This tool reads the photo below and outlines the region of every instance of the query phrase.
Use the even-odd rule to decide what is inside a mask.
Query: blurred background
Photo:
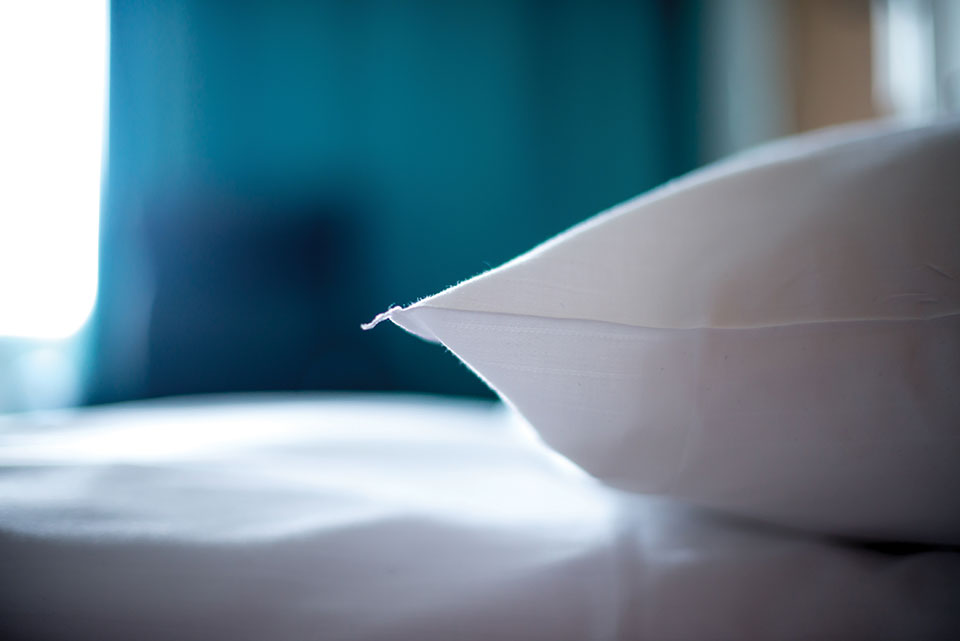
[[[72,1],[26,0],[0,4],[0,72],[6,84],[0,115],[0,412],[175,395],[264,390],[402,390],[486,396],[491,393],[450,354],[393,329],[362,333],[359,325],[393,304],[406,304],[503,262],[588,216],[706,163],[771,138],[843,122],[883,116],[923,119],[960,107],[960,3],[955,0],[459,0],[260,0]]]

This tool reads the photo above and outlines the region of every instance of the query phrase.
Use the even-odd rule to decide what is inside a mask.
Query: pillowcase
[[[910,128],[872,124],[833,129],[788,139],[696,172],[591,219],[506,264],[403,309],[396,307],[380,315],[422,338],[444,344],[525,417],[548,444],[598,478],[624,489],[661,495],[797,528],[865,538],[960,544],[960,120]]]

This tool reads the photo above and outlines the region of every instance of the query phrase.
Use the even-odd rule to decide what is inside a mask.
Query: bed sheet
[[[106,408],[0,417],[0,639],[294,639],[529,640],[960,639],[960,553],[945,549],[877,549],[760,526],[669,502],[607,489],[546,448],[508,408],[494,403],[383,395],[304,395],[231,397],[128,404]]]

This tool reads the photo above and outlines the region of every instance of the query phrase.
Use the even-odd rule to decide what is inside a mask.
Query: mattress
[[[324,639],[499,640],[960,639],[960,551],[942,548],[865,545],[776,529],[605,487],[544,446],[515,414],[501,404],[416,396],[324,395],[241,396],[128,404],[102,408],[0,417],[0,639]]]

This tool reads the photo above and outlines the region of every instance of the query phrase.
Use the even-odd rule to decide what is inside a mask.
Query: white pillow
[[[599,478],[623,488],[681,498],[694,503],[801,528],[869,538],[960,543],[960,120],[913,128],[861,124],[788,139],[694,173],[585,222],[507,264],[419,302],[381,315],[423,338],[443,343],[531,422],[546,442]]]

